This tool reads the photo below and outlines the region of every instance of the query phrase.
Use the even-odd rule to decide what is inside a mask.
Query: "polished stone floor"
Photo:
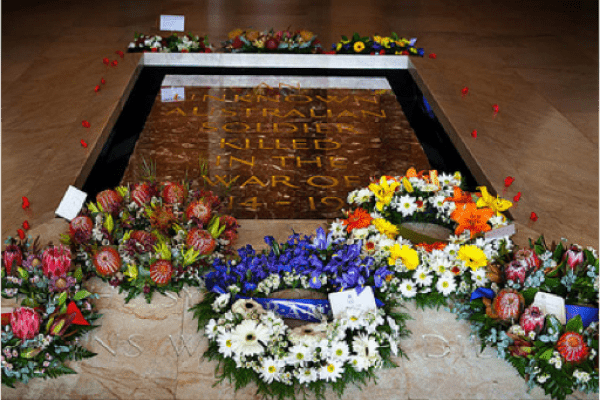
[[[212,43],[217,44],[235,27],[273,28],[305,28],[317,33],[325,45],[355,31],[365,35],[395,31],[402,36],[419,38],[418,44],[438,58],[413,59],[415,76],[454,143],[477,179],[502,195],[505,176],[517,178],[505,195],[523,194],[512,214],[519,230],[516,240],[524,245],[526,238],[543,233],[549,241],[566,240],[598,248],[598,3],[593,1],[562,2],[501,0],[456,2],[447,0],[379,1],[334,0],[318,2],[280,1],[75,1],[39,2],[28,0],[2,3],[2,143],[2,239],[14,234],[26,219],[32,227],[30,233],[55,242],[67,225],[53,214],[68,185],[82,186],[134,82],[140,55],[125,54],[123,60],[114,52],[125,49],[135,32],[155,33],[159,14],[186,15],[186,29],[197,34],[208,34]],[[183,340],[200,340],[185,308],[193,295],[152,306],[124,306],[121,299],[105,287],[105,316],[102,330],[90,340],[100,356],[79,366],[81,374],[12,391],[3,389],[5,398],[234,398],[227,384],[211,390],[213,366],[206,362],[199,365],[199,347],[188,358],[181,347]],[[386,371],[379,385],[351,395],[363,399],[373,392],[383,398],[544,398],[540,391],[525,394],[525,385],[505,363],[464,356],[464,325],[448,323],[452,315],[417,315],[413,328],[415,363],[403,366],[400,373]],[[292,228],[309,232],[322,221],[245,221],[240,242],[259,243],[266,231],[282,240]],[[452,350],[444,359],[426,356],[438,350],[422,350],[428,339]],[[21,196],[27,196],[31,204],[28,210],[21,209]],[[245,390],[236,398],[253,398],[253,390]],[[461,386],[454,381],[457,373],[468,377]],[[106,67],[101,59],[118,60],[115,67]],[[528,220],[532,210],[540,217],[536,223]],[[103,77],[106,81],[99,92],[93,90]],[[435,375],[435,386],[421,383]],[[471,90],[462,98],[461,89],[466,86]],[[495,103],[500,107],[496,116],[491,109]],[[90,128],[82,127],[81,120],[90,121]],[[134,344],[148,350],[138,354]],[[479,132],[477,138],[470,137],[474,128]],[[139,324],[128,323],[134,315]],[[443,391],[451,385],[455,392]]]

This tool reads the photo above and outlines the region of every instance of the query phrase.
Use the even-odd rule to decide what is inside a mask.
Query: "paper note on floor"
[[[177,31],[184,32],[184,22],[185,18],[184,16],[168,15],[160,15],[160,31]]]
[[[69,187],[55,212],[55,214],[66,219],[70,221],[75,218],[81,209],[87,197],[86,193],[70,185]]]

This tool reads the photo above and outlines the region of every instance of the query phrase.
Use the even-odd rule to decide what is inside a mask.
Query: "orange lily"
[[[368,227],[373,219],[369,213],[365,210],[361,208],[357,208],[353,213],[349,213],[347,219],[342,221],[343,225],[347,226],[346,229],[349,234],[353,229],[364,228]]]
[[[471,194],[468,192],[463,192],[460,188],[455,186],[454,189],[453,197],[448,197],[443,201],[451,201],[455,203],[457,207],[457,209],[461,207],[458,206],[474,203]]]
[[[452,213],[451,218],[459,224],[455,231],[456,236],[460,234],[466,230],[470,231],[472,237],[478,233],[491,230],[491,226],[486,223],[495,213],[493,210],[488,208],[484,209],[478,209],[475,203],[471,202],[459,207]]]
[[[422,243],[416,244],[415,247],[419,247],[424,249],[426,252],[430,252],[434,250],[442,250],[445,248],[447,244],[443,242],[436,242],[432,244]]]

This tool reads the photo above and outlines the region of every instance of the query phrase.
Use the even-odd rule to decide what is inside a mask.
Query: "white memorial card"
[[[55,214],[66,219],[70,221],[75,218],[80,211],[87,197],[86,193],[70,185],[55,212]]]
[[[162,87],[161,90],[161,100],[164,104],[164,102],[170,102],[185,101],[185,87]]]
[[[485,239],[489,240],[493,239],[497,239],[508,236],[510,237],[516,233],[516,229],[514,224],[510,224],[508,225],[494,229],[485,233]]]
[[[334,317],[336,317],[345,311],[349,309],[364,311],[375,310],[376,306],[375,298],[371,287],[365,287],[359,296],[355,289],[340,292],[332,293],[328,295],[332,311]]]
[[[185,18],[184,16],[170,15],[160,15],[160,31],[175,31],[184,32],[184,22]]]
[[[539,307],[542,312],[547,315],[552,314],[556,316],[562,324],[566,324],[565,300],[562,297],[548,293],[538,292],[535,296],[534,301],[532,305]]]

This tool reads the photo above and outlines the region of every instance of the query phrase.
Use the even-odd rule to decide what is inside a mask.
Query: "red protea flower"
[[[59,247],[53,246],[44,250],[42,257],[42,263],[43,273],[47,278],[58,277],[65,277],[71,266],[71,252],[69,248],[60,245]]]
[[[279,42],[277,39],[273,38],[269,38],[265,43],[265,47],[269,50],[275,50],[278,48]]]
[[[502,289],[493,300],[493,310],[500,320],[513,320],[518,319],[523,309],[524,301],[523,295],[513,289]]]
[[[584,258],[585,256],[581,247],[577,246],[571,246],[566,252],[563,256],[563,262],[566,258],[567,262],[567,266],[572,270],[573,270],[584,262]]]
[[[187,194],[184,186],[178,183],[166,182],[162,192],[162,197],[165,203],[168,204],[183,203],[184,200]]]
[[[76,243],[84,243],[90,240],[92,235],[92,231],[94,224],[92,220],[87,216],[82,215],[78,216],[71,221],[69,225],[69,234],[72,240]]]
[[[152,227],[157,229],[161,231],[166,231],[176,222],[176,218],[173,212],[170,208],[165,206],[161,206],[154,209],[149,217],[150,222]]]
[[[225,215],[220,217],[219,222],[220,226],[225,225],[227,230],[235,229],[239,228],[238,220],[234,217],[229,215]]]
[[[137,184],[131,193],[131,197],[134,202],[139,206],[143,206],[149,203],[154,195],[156,194],[151,185],[146,182],[142,182],[144,183]]]
[[[6,270],[7,275],[11,275],[12,270],[13,266],[16,268],[22,265],[23,261],[23,256],[21,250],[18,246],[14,245],[8,245],[5,250],[2,254],[2,258],[3,264]]]
[[[159,286],[163,286],[169,283],[171,280],[173,269],[171,262],[167,260],[158,260],[150,266],[150,276],[153,281]]]
[[[543,329],[545,320],[545,316],[543,312],[536,306],[531,306],[524,310],[524,311],[520,318],[519,324],[525,331],[527,333],[534,331],[538,333]]]
[[[216,209],[221,203],[221,199],[212,192],[213,191],[208,191],[200,190],[199,193],[199,197],[204,199],[204,202],[210,205],[212,209]]]
[[[211,214],[212,210],[209,204],[201,199],[193,202],[189,204],[186,211],[186,215],[188,219],[195,219],[200,224],[204,225],[208,224],[211,218]]]
[[[113,190],[109,189],[101,192],[97,194],[96,199],[97,203],[101,205],[104,211],[110,214],[117,214],[121,207],[123,199],[121,195],[117,192]]]
[[[505,280],[511,280],[518,283],[523,284],[525,280],[528,269],[527,265],[523,265],[515,260],[506,265],[504,270]]]
[[[186,240],[187,245],[192,247],[196,250],[202,255],[210,254],[214,250],[216,246],[216,242],[210,233],[204,230],[196,228],[192,228],[188,233]]]
[[[14,336],[22,340],[33,339],[38,334],[40,326],[41,320],[40,316],[34,309],[26,307],[19,307],[12,312],[10,316],[10,323]]]
[[[530,249],[521,249],[516,252],[515,256],[515,260],[527,267],[528,271],[532,271],[534,272],[538,270],[541,264],[541,260],[539,259],[534,251]]]
[[[133,231],[130,236],[130,241],[133,241],[134,247],[136,252],[140,253],[145,252],[150,252],[156,243],[156,239],[154,235],[148,232],[144,231]],[[141,246],[137,246],[138,243]]]
[[[110,277],[116,274],[120,269],[122,264],[121,259],[116,249],[112,247],[107,246],[103,246],[96,253],[93,258],[93,263],[95,266],[97,274],[103,277]]]
[[[561,355],[567,362],[578,363],[584,360],[589,354],[589,348],[582,335],[576,332],[567,332],[562,335],[557,343],[557,349]]]

